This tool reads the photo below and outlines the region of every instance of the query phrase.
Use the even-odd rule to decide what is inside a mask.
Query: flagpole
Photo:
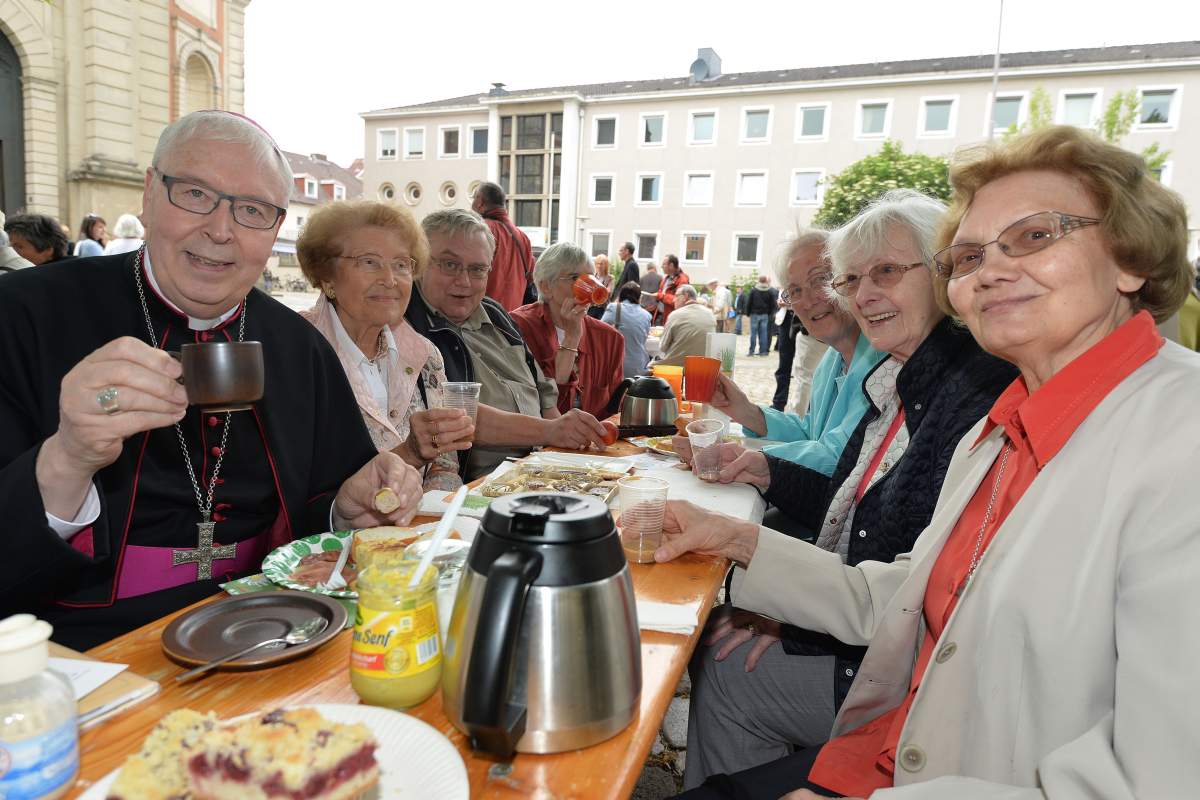
[[[991,102],[989,110],[987,136],[990,141],[994,135],[994,120],[995,104],[997,96],[1001,51],[1001,38],[1004,0],[999,0],[999,15],[997,27],[997,38],[994,56],[991,97]]]

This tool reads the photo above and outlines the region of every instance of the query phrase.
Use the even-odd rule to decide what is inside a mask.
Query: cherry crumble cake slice
[[[312,709],[277,710],[255,716],[229,727],[215,730],[190,752],[185,762],[189,780],[196,800],[351,800],[376,784],[379,778],[379,769],[374,753],[378,745],[370,729],[361,723],[350,725],[331,722]]]
[[[182,709],[170,713],[162,719],[146,738],[140,751],[128,758],[107,794],[107,800],[193,800],[184,765],[187,755],[203,737],[213,731],[217,723],[215,715],[198,713],[187,709]]]

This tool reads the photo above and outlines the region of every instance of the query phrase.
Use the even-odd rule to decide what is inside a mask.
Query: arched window
[[[182,115],[199,110],[212,109],[218,107],[215,96],[215,80],[213,71],[207,59],[198,53],[194,53],[188,57],[185,65],[183,101]]]

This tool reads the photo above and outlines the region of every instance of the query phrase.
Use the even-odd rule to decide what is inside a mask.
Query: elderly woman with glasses
[[[539,257],[533,273],[539,301],[513,310],[512,316],[533,356],[544,372],[556,382],[558,390],[558,411],[563,414],[576,407],[601,419],[612,413],[611,402],[623,375],[624,339],[617,329],[587,315],[590,302],[580,302],[573,289],[574,282],[583,276],[595,277],[592,264],[585,251],[572,243],[563,241],[550,246]]]
[[[378,450],[395,452],[411,465],[424,471],[424,489],[454,489],[461,485],[456,451],[469,449],[474,426],[461,410],[440,408],[441,388],[446,378],[441,354],[428,340],[416,333],[403,317],[411,296],[413,280],[430,258],[425,234],[409,212],[393,205],[370,201],[330,203],[309,217],[296,246],[303,274],[322,293],[312,309],[302,313],[334,347],[356,396],[365,424]]]
[[[913,190],[892,190],[868,206],[858,217],[830,235],[827,247],[832,267],[831,287],[874,349],[885,354],[854,390],[865,396],[866,408],[830,473],[769,454],[740,452],[733,444],[721,479],[750,482],[797,525],[815,536],[815,546],[779,534],[795,547],[815,549],[841,564],[888,562],[908,550],[931,519],[951,455],[961,436],[982,416],[1016,374],[1012,366],[988,354],[938,307],[931,265],[935,232],[946,207]],[[706,674],[694,683],[685,788],[695,787],[711,775],[736,772],[785,756],[795,747],[823,743],[860,666],[864,643],[805,626],[784,626],[769,616],[759,616],[737,591],[731,593],[733,608],[709,635],[721,659],[743,644],[754,671],[705,659],[696,666]],[[672,505],[668,530],[679,532],[659,553],[662,560],[677,556],[734,520],[681,501]]]
[[[1141,158],[1073,127],[1057,126],[961,155],[951,172],[954,201],[937,237],[938,302],[963,320],[982,346],[1018,366],[1020,375],[958,443],[934,518],[908,554],[891,564],[866,562],[852,568],[827,554],[734,521],[700,539],[679,537],[662,556],[687,549],[732,555],[749,568],[734,588],[760,612],[871,647],[827,744],[730,780],[752,796],[807,798],[814,786],[838,796],[927,798],[1190,797],[1200,783],[1196,721],[1200,708],[1189,665],[1200,659],[1200,543],[1194,463],[1200,423],[1187,399],[1200,392],[1200,357],[1160,337],[1154,326],[1174,314],[1186,298],[1191,275],[1186,259],[1187,210],[1181,199],[1155,181]],[[679,516],[668,511],[669,535],[679,530]]]

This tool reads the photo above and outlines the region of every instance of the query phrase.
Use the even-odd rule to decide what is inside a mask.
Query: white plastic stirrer
[[[421,578],[432,563],[434,557],[449,534],[460,509],[466,498],[469,488],[465,485],[456,492],[435,531],[429,545],[411,579],[408,588],[413,590],[419,585]]]

